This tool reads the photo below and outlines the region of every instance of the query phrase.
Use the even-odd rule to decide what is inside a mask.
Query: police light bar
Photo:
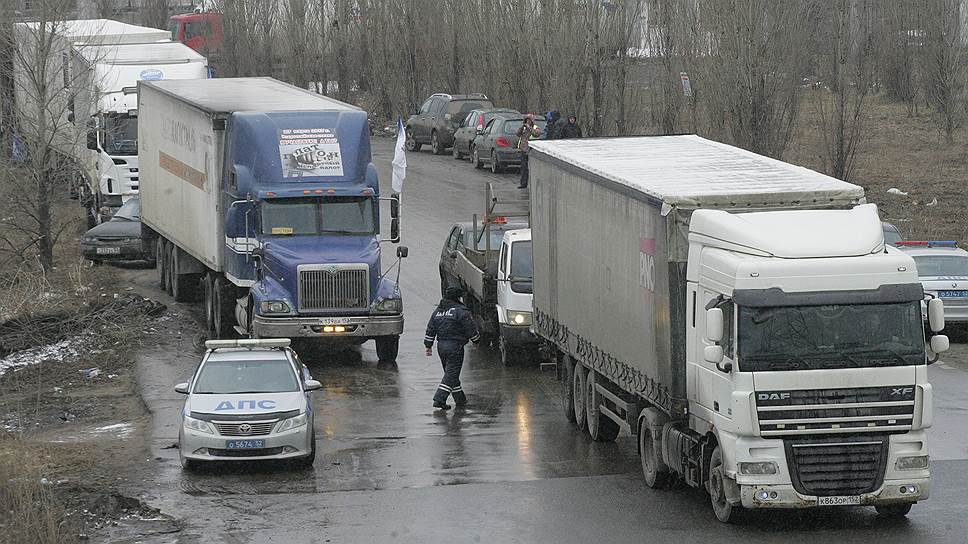
[[[291,346],[291,340],[287,338],[277,338],[275,339],[248,339],[226,340],[206,340],[205,345],[206,349],[229,348],[254,347],[262,347],[271,348],[276,347],[283,348]]]
[[[899,241],[894,245],[901,246],[915,246],[938,247],[957,247],[957,241],[945,241],[933,240],[931,241]]]

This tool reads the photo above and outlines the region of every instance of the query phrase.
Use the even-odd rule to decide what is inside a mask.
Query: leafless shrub
[[[72,531],[65,509],[53,494],[53,488],[45,478],[44,468],[36,454],[36,449],[13,437],[0,435],[0,489],[0,541],[9,544],[58,544],[76,542],[77,531]]]

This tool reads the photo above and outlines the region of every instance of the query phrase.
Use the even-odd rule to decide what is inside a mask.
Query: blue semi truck
[[[204,300],[209,336],[219,338],[235,333],[257,337],[307,337],[357,343],[375,339],[379,361],[395,361],[404,321],[402,298],[398,283],[401,260],[407,256],[407,247],[397,246],[395,261],[384,268],[381,258],[383,243],[399,244],[400,196],[380,197],[377,171],[371,161],[367,114],[358,108],[269,78],[226,78],[222,79],[141,82],[139,90],[139,148],[143,236],[157,254],[160,285],[178,301]],[[388,236],[381,238],[381,201],[389,208]]]

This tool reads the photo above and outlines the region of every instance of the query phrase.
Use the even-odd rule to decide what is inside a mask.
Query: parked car
[[[444,93],[437,93],[428,98],[421,107],[419,111],[408,119],[406,125],[407,140],[406,147],[408,151],[419,151],[423,144],[430,144],[434,154],[440,155],[453,145],[454,134],[460,124],[470,111],[477,109],[487,109],[495,107],[486,95],[478,93],[463,95],[452,95]]]
[[[958,247],[956,241],[901,241],[896,243],[896,247],[911,256],[915,262],[919,279],[926,295],[938,297],[944,302],[944,313],[946,328],[953,324],[965,329],[968,324],[968,252]],[[922,302],[922,317],[927,321],[926,305]]]
[[[519,167],[521,162],[520,154],[517,148],[518,139],[517,132],[524,122],[524,117],[497,117],[489,122],[475,141],[471,161],[475,168],[483,168],[485,164],[489,164],[492,172],[497,173],[503,172],[507,167]],[[546,120],[535,118],[535,124],[544,134],[546,127]]]
[[[145,249],[141,235],[140,204],[140,198],[136,196],[131,198],[121,206],[109,220],[88,230],[81,239],[81,245],[82,253],[85,258],[97,263],[107,260],[153,260],[154,253]]]
[[[521,117],[521,113],[512,109],[477,109],[470,112],[461,122],[454,135],[452,153],[455,159],[460,159],[467,155],[472,155],[473,145],[478,135],[483,132],[484,128],[490,120],[496,117]]]
[[[882,222],[883,232],[885,244],[894,245],[903,240],[903,237],[898,228],[890,223]]]
[[[174,391],[187,396],[181,415],[179,430],[179,458],[184,469],[191,470],[203,462],[222,461],[289,460],[306,467],[312,466],[316,451],[313,413],[310,393],[321,388],[291,348],[289,339],[245,339],[241,340],[210,340],[205,343],[207,350],[190,381],[177,384]]]

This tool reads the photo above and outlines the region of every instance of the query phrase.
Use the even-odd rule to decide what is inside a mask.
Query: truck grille
[[[348,310],[363,310],[369,307],[369,269],[367,265],[306,265],[298,267],[299,281],[298,291],[299,299],[299,309],[305,311]]]
[[[888,441],[886,437],[865,436],[860,439],[809,443],[787,440],[785,444],[786,454],[794,487],[800,494],[819,496],[857,495],[874,491],[881,486],[887,457]]]
[[[277,420],[269,420],[271,421],[235,422],[212,422],[221,436],[258,436],[271,434],[270,433]]]
[[[911,429],[914,416],[915,386],[883,387],[756,392],[757,413],[761,436],[768,437],[820,434],[865,433],[890,433],[905,432]]]

